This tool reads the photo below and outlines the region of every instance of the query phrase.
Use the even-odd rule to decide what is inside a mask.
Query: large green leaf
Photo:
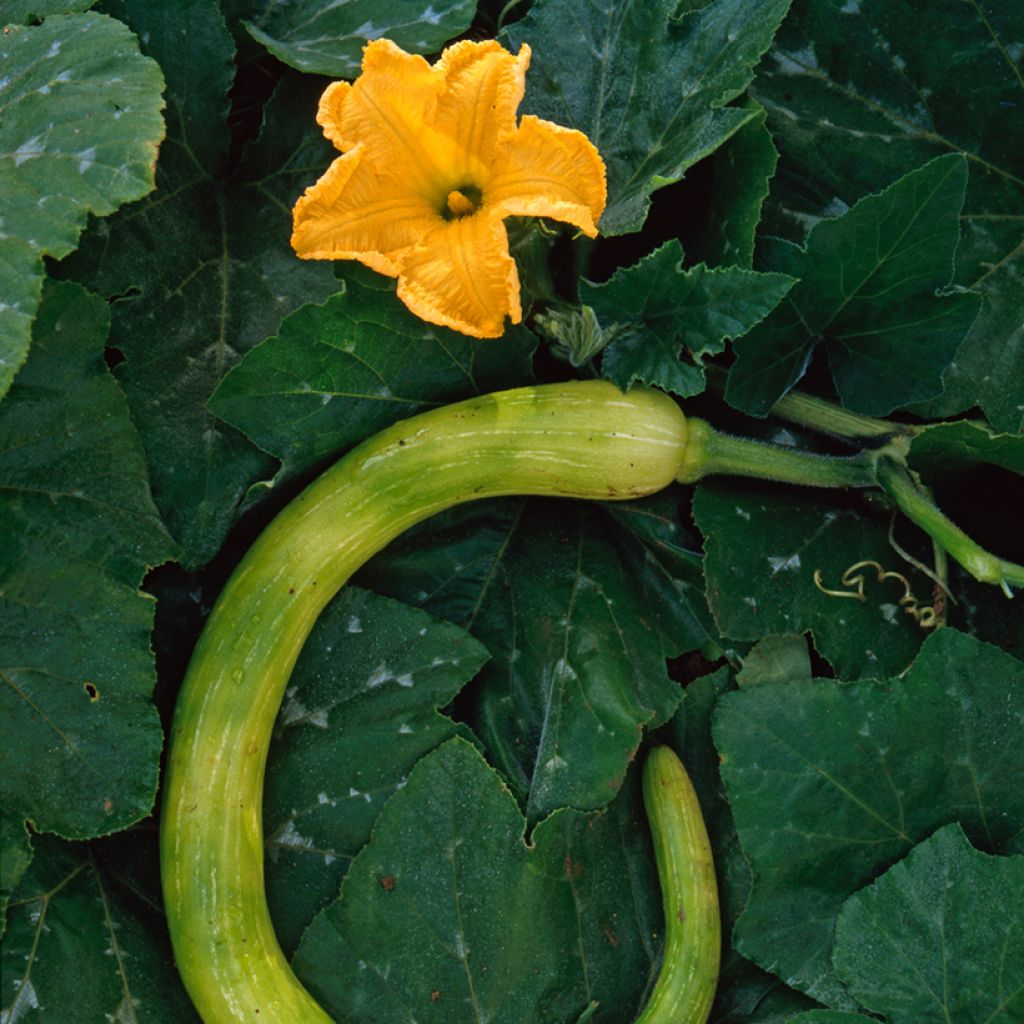
[[[582,503],[511,502],[448,514],[401,539],[369,565],[363,582],[467,627],[491,652],[492,660],[482,671],[472,720],[495,761],[508,776],[513,790],[525,799],[531,820],[561,806],[596,808],[615,796],[645,727],[665,721],[677,706],[682,691],[667,676],[665,657],[704,645],[707,635],[699,614],[677,607],[691,595],[669,553],[646,574],[634,569],[646,549],[635,537],[610,527],[603,513]]]
[[[47,835],[35,838],[36,855],[30,870],[13,896],[10,906],[9,927],[3,943],[0,1015],[5,1024],[34,1024],[38,1021],[124,1022],[129,1024],[193,1024],[197,1018],[174,967],[163,916],[100,858],[90,844],[66,843]]]
[[[513,326],[500,341],[474,339],[427,323],[410,313],[395,297],[394,283],[369,272],[347,274],[343,292],[321,306],[307,305],[285,319],[278,334],[251,351],[224,379],[209,405],[220,418],[238,428],[263,449],[281,459],[285,472],[302,471],[400,419],[429,408],[497,389],[527,383],[531,376],[530,360],[537,341],[527,329]]]
[[[829,681],[797,682],[755,687],[723,697],[715,724],[715,741],[723,760],[722,772],[743,848],[755,876],[750,899],[735,931],[740,951],[790,984],[841,1010],[853,1006],[830,961],[834,926],[844,900],[940,826],[958,820],[975,840],[990,850],[1020,852],[1024,838],[1024,763],[1019,756],[1019,739],[1024,723],[1024,664],[997,649],[946,628],[929,637],[912,667],[901,678],[844,685]]]
[[[455,734],[455,723],[438,713],[489,657],[485,649],[459,627],[434,620],[424,612],[355,588],[347,588],[325,611],[308,640],[291,679],[268,762],[263,818],[267,860],[268,896],[278,938],[290,953],[315,914],[334,898],[350,860],[369,838],[371,825],[387,798],[404,784],[410,767],[424,754]]]
[[[818,343],[824,344],[837,391],[846,407],[872,415],[884,415],[896,408],[937,396],[942,391],[942,376],[979,312],[980,297],[969,294],[943,295],[936,293],[950,283],[960,230],[959,219],[967,177],[967,164],[963,156],[949,155],[934,160],[896,182],[880,194],[864,198],[838,219],[819,221],[812,229],[803,250],[779,240],[767,252],[767,266],[801,278],[773,315],[734,345],[738,360],[731,373],[725,397],[734,407],[761,417],[801,378]]]
[[[603,234],[618,235],[641,229],[652,191],[681,178],[689,167],[712,152],[756,115],[754,109],[728,106],[750,83],[753,66],[767,48],[791,0],[716,0],[699,10],[674,18],[678,0],[582,0],[569,10],[556,0],[538,0],[525,18],[506,29],[506,42],[516,48],[524,41],[534,49],[523,110],[584,132],[598,148],[608,168],[609,203],[599,223]]]
[[[713,154],[714,182],[707,222],[699,238],[690,248],[690,255],[713,266],[737,266],[750,269],[753,264],[756,231],[761,218],[761,213],[778,160],[778,154],[765,123],[766,115],[762,107],[754,106],[755,116]]]
[[[29,819],[36,828],[78,839],[121,829],[148,813],[153,803],[162,738],[159,721],[150,700],[155,675],[149,641],[154,605],[137,591],[146,568],[173,556],[173,547],[152,504],[141,449],[125,403],[102,358],[109,318],[106,303],[73,284],[60,284],[47,289],[36,326],[32,352],[0,409],[0,602],[1,710],[6,736],[0,748],[0,798],[10,819]]]
[[[910,663],[925,634],[898,603],[904,590],[896,581],[877,582],[877,570],[864,569],[864,601],[825,594],[815,583],[815,572],[820,570],[822,586],[833,591],[854,592],[840,583],[845,571],[856,563],[871,560],[907,576],[922,606],[930,603],[932,581],[898,559],[888,542],[886,519],[870,515],[829,492],[804,489],[783,491],[741,483],[718,482],[699,486],[693,504],[695,520],[705,536],[707,597],[722,635],[737,640],[755,640],[772,633],[793,634],[811,630],[817,648],[843,678],[880,677],[900,672]]]
[[[593,1001],[599,1004],[592,1021],[620,1022],[635,1017],[656,964],[663,928],[650,848],[635,784],[603,815],[561,812],[538,826],[528,847],[524,841],[525,822],[504,784],[470,745],[456,738],[421,761],[378,818],[371,841],[351,865],[340,900],[318,916],[304,937],[293,966],[321,1003],[339,1020],[371,1019],[379,1024],[409,1020],[557,1024],[575,1020]]]
[[[43,278],[42,256],[62,257],[74,249],[89,214],[105,215],[153,190],[156,149],[163,136],[161,75],[156,63],[140,55],[137,40],[123,24],[99,14],[53,15],[37,26],[17,24],[33,13],[46,14],[52,5],[17,5],[0,13],[4,27],[0,42],[0,190],[4,202],[0,219],[0,397],[5,393],[26,356]]]
[[[953,151],[965,152],[970,168],[956,278],[960,285],[980,288],[984,298],[981,314],[945,377],[946,395],[929,405],[930,414],[948,414],[980,404],[996,427],[1012,433],[1024,426],[1024,244],[1024,108],[1019,55],[1024,41],[1024,9],[1017,3],[947,0],[855,0],[840,5],[836,0],[796,0],[770,54],[760,67],[752,90],[765,107],[782,159],[772,190],[773,226],[801,237],[805,223],[823,215],[832,216],[868,192],[875,191],[934,156]]]
[[[251,35],[277,58],[301,71],[353,79],[359,73],[363,46],[370,40],[386,37],[410,53],[429,54],[440,50],[444,43],[464,32],[471,25],[477,4],[475,0],[391,0],[383,6],[378,0],[346,0],[325,4],[320,0],[294,0],[285,4],[272,0],[260,0],[246,27]]]
[[[785,274],[761,274],[738,267],[710,269],[703,264],[682,270],[683,250],[678,240],[672,240],[632,266],[619,270],[603,285],[582,281],[579,300],[593,309],[603,330],[613,336],[602,355],[602,374],[624,389],[639,381],[687,397],[703,391],[705,384],[700,358],[721,352],[727,338],[741,337],[775,308],[795,282]],[[680,352],[684,345],[692,361],[680,361]]]
[[[170,94],[169,138],[158,167],[158,192],[91,231],[67,272],[114,300],[111,342],[126,358],[117,371],[143,439],[152,472],[154,497],[191,566],[202,564],[218,550],[250,483],[271,471],[272,462],[242,435],[216,419],[204,406],[218,382],[246,351],[278,330],[283,317],[307,301],[321,301],[338,289],[329,263],[298,261],[289,245],[291,204],[327,163],[331,152],[314,121],[318,84],[285,80],[267,108],[262,136],[228,174],[228,93],[233,77],[233,44],[213,0],[188,0],[187,5],[150,4],[140,0],[120,0],[118,8],[147,41],[146,47],[164,67]]]
[[[947,1024],[951,1021],[984,1021],[991,1024],[1021,1020],[1024,1015],[1024,857],[993,857],[973,849],[957,823],[938,830],[869,886],[856,893],[845,904],[837,922],[834,958],[836,969],[853,996],[873,1012],[884,1014],[890,1024]]]

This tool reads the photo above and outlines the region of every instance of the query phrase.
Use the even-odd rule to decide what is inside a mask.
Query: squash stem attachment
[[[877,486],[871,452],[850,457],[831,457],[809,453],[717,432],[705,420],[688,418],[689,440],[681,469],[676,478],[679,483],[694,483],[708,475],[723,474],[745,476],[793,484],[831,488],[865,488]]]

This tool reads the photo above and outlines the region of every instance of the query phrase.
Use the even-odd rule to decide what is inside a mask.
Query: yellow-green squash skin
[[[532,387],[485,396],[417,416],[390,427],[350,452],[284,509],[250,549],[221,594],[195,650],[176,709],[170,741],[161,830],[162,883],[176,961],[191,997],[206,1024],[327,1024],[331,1020],[295,978],[276,941],[265,898],[261,814],[264,769],[274,721],[296,659],[321,610],[356,569],[407,528],[441,510],[473,499],[512,494],[556,495],[603,500],[635,499],[666,487],[681,469],[687,442],[687,422],[675,403],[662,393],[639,388],[624,394],[609,382],[591,381]]]
[[[650,825],[662,895],[665,920],[665,944],[661,968],[647,1005],[634,1024],[705,1024],[709,1016],[717,984],[720,956],[720,918],[716,878],[710,843],[695,790],[679,758],[669,747],[655,747],[648,756],[643,769],[644,802]]]

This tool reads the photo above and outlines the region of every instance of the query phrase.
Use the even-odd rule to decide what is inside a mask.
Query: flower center
[[[471,184],[464,184],[448,193],[444,207],[441,212],[444,219],[451,220],[458,219],[469,216],[476,212],[480,205],[482,198],[481,189]]]

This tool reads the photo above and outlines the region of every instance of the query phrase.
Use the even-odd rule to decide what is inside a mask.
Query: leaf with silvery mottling
[[[511,326],[500,341],[473,339],[415,317],[395,297],[394,281],[357,269],[346,272],[343,291],[320,306],[306,305],[285,319],[278,333],[249,352],[223,380],[208,404],[217,416],[245,433],[254,443],[282,460],[285,475],[307,469],[396,421],[422,411],[482,393],[529,383],[536,339],[525,327]]]
[[[296,973],[336,1020],[371,1019],[379,1024],[418,1021],[565,1024],[597,1001],[593,1024],[609,1024],[635,1018],[656,970],[663,930],[658,885],[635,772],[619,799],[603,814],[560,812],[538,825],[528,847],[524,841],[525,821],[505,785],[472,746],[456,738],[427,756],[411,771],[407,785],[392,798],[376,822],[371,840],[352,864],[338,901],[321,913],[307,931],[294,962]]]
[[[123,24],[100,14],[52,15],[39,25],[19,25],[32,12],[45,15],[55,4],[17,5],[0,13],[4,27],[0,42],[0,155],[0,195],[4,196],[0,224],[0,397],[5,393],[26,356],[43,279],[42,256],[63,257],[75,248],[89,214],[105,215],[153,190],[156,149],[164,134],[160,68],[139,53],[137,40]]]
[[[951,1021],[983,1021],[987,1024],[1018,1022],[1024,1017],[1024,856],[994,857],[974,849],[958,824],[950,824],[924,840],[874,882],[849,898],[837,920],[834,956],[835,969],[850,991],[868,1010],[883,1015],[892,1024],[947,1024]]]
[[[845,900],[941,825],[959,820],[974,841],[1000,853],[1020,853],[1024,836],[1024,762],[1019,755],[1019,738],[1024,727],[1024,664],[1004,652],[949,628],[930,634],[913,666],[900,678],[844,684],[826,680],[749,688],[722,697],[714,724],[714,740],[722,759],[722,775],[754,881],[749,901],[735,928],[738,950],[794,987],[837,1009],[856,1009],[831,963],[835,923]]]
[[[205,405],[222,377],[249,349],[277,331],[283,318],[307,301],[322,301],[338,289],[329,261],[298,261],[289,244],[292,202],[329,162],[331,151],[314,119],[321,83],[284,78],[266,108],[261,136],[247,147],[240,163],[227,175],[229,91],[234,77],[233,44],[214,0],[156,4],[143,0],[117,0],[117,10],[134,26],[166,73],[170,102],[168,140],[160,156],[157,193],[95,227],[63,272],[80,280],[114,301],[111,342],[126,358],[117,368],[152,467],[154,499],[183,550],[183,563],[191,569],[203,564],[219,549],[250,484],[272,472],[273,462],[238,432],[216,419]]]
[[[769,125],[782,156],[768,206],[769,228],[802,241],[806,226],[822,216],[836,216],[864,194],[878,190],[936,155],[962,150],[970,165],[956,275],[958,285],[982,290],[982,312],[945,376],[946,393],[921,410],[927,416],[945,416],[979,404],[996,428],[1013,434],[1024,425],[1024,280],[1024,123],[1020,63],[1024,39],[1024,8],[1018,3],[965,3],[958,0],[844,0],[795,0],[791,16],[784,22],[766,59],[760,65],[751,91],[769,112]]]
[[[794,279],[782,274],[763,274],[737,267],[710,268],[702,264],[683,270],[683,249],[678,240],[671,240],[633,265],[619,270],[606,282],[597,285],[585,280],[580,284],[580,301],[594,310],[603,330],[613,335],[602,354],[601,373],[625,390],[638,380],[686,398],[703,391],[705,384],[701,358],[722,352],[727,339],[741,337],[775,308],[794,284]],[[684,345],[689,358],[683,361],[679,357]]]
[[[353,79],[359,74],[363,48],[368,41],[384,37],[411,53],[430,54],[440,50],[444,44],[469,28],[476,10],[477,0],[391,0],[384,6],[377,0],[345,0],[326,4],[321,0],[292,0],[288,4],[273,0],[259,0],[245,25],[250,35],[280,60],[301,71]]]
[[[524,41],[534,49],[523,110],[586,133],[604,158],[608,171],[608,205],[598,225],[605,235],[620,235],[641,229],[654,190],[681,179],[688,168],[711,153],[754,117],[754,109],[727,105],[747,88],[755,64],[767,48],[791,0],[718,0],[676,19],[677,0],[587,0],[572,5],[571,14],[557,0],[538,0],[525,17],[502,33],[505,43],[515,49]]]
[[[811,229],[804,249],[778,239],[765,248],[765,269],[779,270],[801,279],[770,317],[734,345],[737,361],[731,372],[725,398],[736,408],[762,417],[802,376],[817,345],[824,344],[833,380],[844,406],[876,417],[942,392],[942,376],[978,314],[981,297],[970,293],[941,294],[953,277],[953,259],[960,236],[959,218],[967,179],[967,163],[961,155],[939,157],[900,179],[877,195],[867,196],[835,220],[821,220]]]
[[[374,820],[390,795],[403,786],[409,770],[420,757],[457,733],[457,724],[438,712],[482,666],[489,656],[483,646],[457,626],[437,620],[419,610],[356,588],[345,588],[322,614],[301,653],[279,715],[268,762],[263,812],[268,898],[279,941],[290,955],[314,915],[333,899],[350,861],[367,840]]]
[[[616,545],[624,562],[632,564],[631,572],[645,594],[649,607],[657,611],[655,622],[663,639],[663,646],[667,657],[703,648],[719,639],[706,601],[699,544],[682,526],[685,516],[677,490],[671,489],[644,499],[620,503],[606,503],[601,509],[616,526]]]
[[[144,454],[124,400],[102,359],[109,320],[108,304],[73,283],[50,284],[45,290],[30,355],[0,407],[0,676],[0,712],[6,736],[0,747],[0,801],[11,821],[30,819],[37,829],[83,839],[125,827],[151,811],[163,734],[151,697],[155,677],[150,641],[154,602],[137,591],[146,569],[173,556],[174,548],[150,499]]]
[[[867,559],[906,574],[922,607],[931,603],[933,582],[900,560],[889,544],[887,518],[867,514],[835,493],[803,489],[781,490],[741,483],[700,484],[694,497],[694,516],[705,537],[707,598],[723,636],[741,640],[756,640],[773,633],[812,633],[816,647],[842,678],[882,677],[900,672],[910,663],[926,634],[898,603],[904,588],[895,581],[877,582],[877,570],[864,569],[864,601],[823,594],[814,582],[815,571],[820,569],[822,585],[829,590],[856,593],[856,587],[844,587],[840,580],[848,568]]]
[[[163,916],[104,864],[90,844],[65,842],[42,834],[33,838],[36,851],[32,866],[13,895],[9,910],[9,923],[2,949],[2,982],[0,986],[0,1018],[7,1024],[33,1024],[37,1020],[97,1022],[110,1021],[144,1024],[198,1024],[198,1019],[174,966]]]
[[[685,592],[635,573],[636,540],[610,524],[600,509],[583,503],[548,501],[490,503],[478,510],[458,510],[408,533],[370,563],[360,580],[368,585],[421,606],[468,629],[493,656],[478,680],[471,721],[533,821],[557,807],[597,808],[615,796],[645,728],[665,721],[674,711],[682,692],[667,674],[665,658],[702,645],[706,634],[698,619],[662,605],[663,599],[686,600]]]

